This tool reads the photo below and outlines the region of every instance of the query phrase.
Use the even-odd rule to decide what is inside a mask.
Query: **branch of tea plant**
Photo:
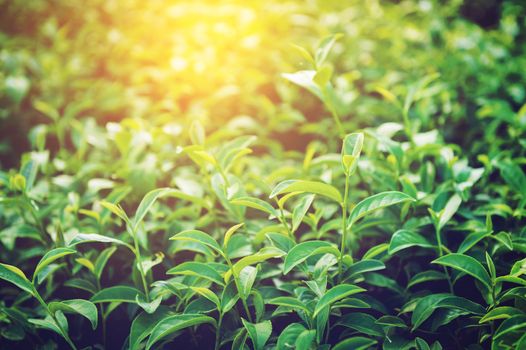
[[[219,318],[216,330],[215,345],[214,349],[217,350],[219,350],[220,346],[220,331],[224,314],[223,314],[222,310],[218,310],[219,312]]]
[[[344,192],[343,203],[341,204],[342,208],[342,234],[340,252],[340,258],[338,264],[338,283],[341,283],[342,275],[342,262],[345,250],[345,246],[347,238],[347,217],[348,197],[350,178],[350,176],[346,175],[345,184],[345,188]]]
[[[34,285],[34,281],[33,283],[34,295],[35,297],[46,311],[52,318],[56,325],[60,330],[64,338],[68,344],[73,350],[77,350],[77,348],[65,330],[64,330],[54,314],[52,313],[47,304],[43,299],[39,293]]]
[[[295,238],[290,227],[289,226],[286,220],[283,208],[280,204],[276,197],[275,200],[278,205],[280,214],[278,218],[278,219],[285,228],[290,238],[292,238],[295,242]]]
[[[149,290],[147,285],[146,278],[143,268],[142,263],[142,258],[140,253],[140,249],[137,237],[136,236],[136,231],[132,229],[131,234],[133,238],[134,242],[134,250],[136,263],[141,279],[141,280],[145,294],[146,302],[150,302]]]
[[[345,135],[345,131],[342,124],[339,116],[332,106],[329,106],[329,109],[333,118],[334,119],[336,124],[341,138],[343,138]]]
[[[246,313],[248,318],[251,323],[252,321],[253,323],[251,314],[249,310],[247,302],[245,298],[241,297],[242,293],[241,292],[240,283],[238,277],[234,271],[233,265],[231,261],[228,257],[226,253],[219,251],[222,256],[226,261],[231,271],[234,282],[239,295],[243,305],[245,313]]]
[[[435,231],[438,248],[439,257],[443,256],[445,247],[443,246],[441,236],[441,231],[437,224],[436,226],[435,224]],[[446,266],[443,266],[444,271],[446,275],[449,287],[451,294],[454,294],[453,284],[452,284],[450,275],[448,270]]]

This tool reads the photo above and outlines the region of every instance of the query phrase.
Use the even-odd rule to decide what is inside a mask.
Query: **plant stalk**
[[[347,238],[347,214],[348,200],[349,184],[350,176],[346,176],[344,196],[342,206],[342,234],[340,252],[340,257],[338,265],[338,283],[341,283],[342,277],[342,263],[343,257],[345,253],[345,246]]]

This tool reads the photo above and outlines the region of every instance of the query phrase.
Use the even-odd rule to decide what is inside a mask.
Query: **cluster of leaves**
[[[19,169],[0,169],[0,343],[10,348],[101,348],[160,349],[174,346],[244,349],[526,349],[526,231],[523,226],[526,202],[524,85],[524,8],[511,1],[503,3],[499,27],[487,31],[457,16],[458,3],[440,7],[433,1],[404,1],[397,5],[375,1],[308,4],[269,2],[264,6],[282,21],[250,22],[259,4],[172,6],[163,20],[155,21],[163,8],[136,1],[94,3],[84,12],[59,1],[57,17],[46,17],[46,2],[11,2],[4,13],[23,13],[12,22],[15,29],[36,14],[47,20],[29,31],[43,46],[32,47],[20,33],[0,37],[7,44],[0,54],[0,116],[8,126],[21,114],[32,127],[28,137],[31,150],[20,154]],[[208,29],[226,36],[224,19],[239,16],[246,39],[236,55],[253,48],[259,56],[255,62],[226,58],[213,73],[206,58],[192,70],[199,83],[186,76],[180,47],[166,69],[155,58],[168,55],[164,41],[154,41],[155,50],[144,58],[140,48],[148,43],[144,22],[153,21],[159,29],[181,20],[183,39],[197,32],[193,45],[206,52]],[[280,47],[280,35],[293,28],[296,41],[309,47],[324,27],[341,34],[327,35],[312,51],[301,46]],[[224,25],[215,27],[185,26],[180,13],[193,16],[206,9]],[[71,57],[82,44],[103,39],[112,41],[118,55],[99,68],[105,53],[90,46]],[[283,57],[292,51],[301,59],[301,70],[275,77],[272,72],[290,70]],[[274,36],[262,38],[272,55],[257,51],[256,28],[275,29]],[[129,9],[115,18],[114,31],[102,31],[106,12]],[[158,89],[174,77],[182,82],[178,88],[160,96]],[[13,154],[14,144],[8,137],[2,147]],[[130,116],[108,122],[109,113]],[[80,68],[89,57],[94,65]],[[60,23],[73,12],[72,22]],[[116,80],[109,84],[104,73]]]

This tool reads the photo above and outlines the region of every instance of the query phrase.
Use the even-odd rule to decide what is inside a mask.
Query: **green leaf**
[[[216,322],[213,318],[199,314],[180,314],[178,315],[168,316],[158,323],[153,329],[149,338],[146,346],[146,350],[151,349],[153,345],[169,335],[176,332],[189,327],[206,323],[212,324],[215,328]]]
[[[295,310],[299,309],[302,310],[308,314],[312,313],[311,312],[305,303],[293,297],[283,296],[279,297],[277,297],[267,301],[268,304],[289,307]]]
[[[384,336],[384,332],[381,326],[376,323],[376,319],[372,316],[368,314],[360,312],[353,312],[343,316],[338,320],[336,324],[339,325],[356,330],[359,332],[372,336],[382,337]]]
[[[307,330],[302,324],[298,323],[292,323],[287,326],[281,333],[278,338],[277,343],[277,350],[288,350],[294,348],[297,339],[301,333]]]
[[[441,294],[435,294],[423,297],[417,303],[413,312],[412,318],[413,330],[419,327],[423,322],[429,318],[434,311],[440,308],[459,310],[463,312],[477,315],[481,315],[485,313],[485,310],[482,306],[467,299],[449,294],[443,293]]]
[[[441,265],[450,267],[470,275],[478,280],[489,290],[491,290],[491,279],[488,273],[481,263],[475,259],[470,256],[465,255],[456,253],[452,253],[441,257],[433,261],[432,263],[440,264]]]
[[[501,338],[510,336],[514,333],[519,333],[520,335],[524,334],[524,330],[526,327],[526,315],[517,315],[503,321],[497,329],[493,338],[493,344],[497,343]]]
[[[292,215],[292,232],[295,232],[298,228],[302,222],[312,203],[315,197],[314,193],[303,197],[295,207],[294,207]]]
[[[337,257],[339,257],[339,250],[332,244],[326,241],[313,241],[303,242],[293,247],[287,254],[284,260],[283,273],[286,274],[290,272],[294,267],[303,262],[311,256],[318,254],[332,253]]]
[[[272,330],[272,326],[271,321],[266,321],[259,323],[254,324],[242,319],[242,322],[253,344],[254,350],[262,350],[265,344],[269,338],[271,334]]]
[[[60,258],[68,255],[76,253],[76,250],[68,248],[56,248],[46,253],[41,259],[37,265],[33,274],[33,279],[35,279],[39,272],[48,265]]]
[[[350,349],[357,350],[364,350],[369,349],[377,343],[377,341],[373,339],[368,338],[359,336],[348,338],[338,343],[330,349],[335,350],[346,350]]]
[[[346,278],[351,278],[358,274],[363,274],[363,273],[385,269],[385,265],[382,261],[378,260],[369,259],[366,259],[356,262],[349,267],[346,272]]]
[[[21,270],[14,266],[0,263],[0,278],[9,282],[15,285],[21,289],[33,295],[36,293],[32,284]]]
[[[189,275],[207,279],[220,285],[224,285],[223,279],[221,275],[212,267],[209,264],[198,262],[191,261],[182,263],[170,269],[166,272],[167,274],[182,275]]]
[[[441,280],[445,280],[447,278],[445,274],[441,272],[433,270],[427,270],[429,271],[424,271],[417,274],[413,276],[407,285],[407,289],[417,284],[423,283],[431,281]]]
[[[285,253],[279,249],[274,247],[266,247],[254,254],[244,257],[238,261],[233,265],[233,272],[237,277],[243,268],[244,269],[247,266],[256,264],[265,261],[269,259],[283,256]],[[226,275],[225,277],[225,281],[229,281]]]
[[[348,284],[341,284],[334,287],[329,290],[321,297],[317,303],[312,317],[314,318],[321,310],[335,302],[342,299],[354,294],[366,291],[366,290],[360,287],[354,285]]]
[[[120,205],[105,201],[101,201],[100,204],[114,214],[121,218],[124,222],[129,223],[130,221],[128,217],[125,212]]]
[[[221,303],[219,299],[216,294],[209,289],[208,288],[200,287],[190,287],[193,291],[204,297],[212,302],[216,305],[218,310],[222,309],[221,308]]]
[[[52,317],[48,315],[45,319],[28,319],[29,323],[30,323],[42,328],[53,331],[61,336],[65,339],[67,338],[67,333],[64,333]],[[63,314],[62,315],[62,323],[64,322],[65,318]],[[67,325],[67,321],[66,319],[65,325]],[[60,310],[58,314],[56,315],[60,314]],[[61,316],[56,316],[57,318]],[[64,325],[61,326],[64,328]]]
[[[98,313],[97,308],[92,302],[82,299],[72,299],[70,300],[65,300],[58,302],[52,302],[48,305],[51,312],[56,313],[57,309],[65,313],[76,313],[84,317],[89,320],[94,330],[97,328],[98,320]]]
[[[142,341],[150,334],[155,326],[169,315],[171,311],[168,307],[164,307],[160,306],[153,314],[150,314],[143,312],[133,320],[130,331],[129,342],[129,346],[130,350],[138,350]]]
[[[404,193],[396,191],[388,191],[376,194],[365,199],[358,203],[352,210],[347,221],[348,229],[357,221],[361,218],[369,214],[374,211],[407,201],[415,201],[415,199]]]
[[[179,233],[171,237],[170,240],[177,240],[194,242],[202,244],[220,253],[222,252],[221,248],[214,238],[202,231],[196,230],[187,230]]]
[[[103,271],[109,259],[117,249],[114,245],[105,249],[100,253],[95,262],[94,267],[94,273],[98,280],[100,280]]]
[[[342,203],[343,201],[342,197],[338,189],[331,185],[325,183],[313,181],[301,180],[287,180],[277,184],[271,193],[269,198],[273,198],[281,194],[295,192],[304,192],[318,194],[324,196],[337,202],[338,203]]]
[[[240,223],[229,228],[225,234],[223,243],[223,247],[225,247],[226,248],[231,237],[238,229],[244,225],[244,223]]]
[[[388,251],[390,255],[392,255],[400,251],[414,246],[418,246],[424,248],[434,248],[434,245],[430,243],[427,239],[418,233],[408,230],[403,229],[395,232],[391,238]]]
[[[93,242],[112,243],[125,246],[133,252],[135,251],[133,247],[127,243],[123,241],[110,237],[105,236],[98,234],[85,234],[81,233],[72,238],[68,245],[69,246],[74,246],[78,244],[89,243]]]
[[[502,307],[497,307],[493,309],[484,315],[479,321],[479,323],[483,323],[490,322],[496,320],[507,319],[512,317],[518,315],[524,314],[524,312],[514,307],[508,306],[500,306]]]
[[[178,192],[171,188],[160,188],[151,191],[146,194],[140,203],[136,211],[135,215],[133,219],[133,231],[136,232],[139,224],[141,223],[147,213],[151,208],[154,203],[158,198],[166,195],[172,192]]]
[[[127,286],[115,286],[107,288],[101,290],[91,297],[90,301],[94,303],[113,302],[117,302],[136,303],[136,296],[139,295],[143,296],[142,292],[141,292],[135,288]]]
[[[314,70],[304,70],[291,73],[283,73],[282,77],[295,84],[306,89],[323,101],[324,96],[322,91],[319,86],[314,80],[317,72]]]
[[[296,349],[310,349],[315,339],[316,335],[316,330],[304,330],[304,331],[300,333],[296,340],[295,345]]]
[[[135,300],[136,304],[140,306],[143,310],[149,314],[153,314],[157,309],[160,305],[162,301],[162,295],[157,296],[155,299],[148,301],[146,300],[145,296],[141,294],[137,294],[135,298]]]
[[[315,57],[315,61],[317,66],[321,66],[325,61],[330,51],[335,43],[339,38],[343,37],[343,33],[337,33],[328,36],[323,39],[319,45],[318,49],[316,50]]]
[[[347,176],[353,174],[356,168],[358,159],[360,155],[363,146],[364,138],[364,133],[352,133],[345,136],[342,147],[341,154],[342,159],[341,160],[344,171]]]
[[[526,176],[520,167],[520,166],[514,163],[510,160],[506,159],[506,160],[498,162],[497,165],[500,171],[500,175],[511,188],[518,193],[520,193],[523,197],[526,196]]]
[[[463,241],[460,245],[457,251],[457,253],[458,253],[462,254],[466,252],[474,246],[480,241],[486,237],[490,236],[492,232],[480,231],[482,232],[473,232],[468,235]]]
[[[440,231],[443,227],[444,227],[446,223],[450,221],[450,220],[457,211],[459,208],[462,201],[461,197],[457,194],[454,194],[448,201],[445,206],[439,213],[439,217],[438,226]]]
[[[262,211],[270,215],[277,217],[278,213],[270,204],[258,198],[252,197],[240,197],[231,200],[230,202],[235,205],[240,205],[252,208],[257,210]]]
[[[257,276],[258,269],[252,266],[245,266],[239,273],[239,282],[240,286],[239,295],[243,300],[247,300],[250,293],[253,285]]]

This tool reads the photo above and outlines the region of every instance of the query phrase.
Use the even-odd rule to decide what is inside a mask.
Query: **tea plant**
[[[82,4],[14,1],[0,3],[0,248],[0,349],[167,349],[175,347],[213,349],[386,349],[526,349],[526,231],[523,226],[526,201],[525,146],[524,34],[526,8],[518,1],[503,1],[492,25],[485,26],[467,10],[471,2],[406,1],[320,2],[172,3],[90,0]]]

